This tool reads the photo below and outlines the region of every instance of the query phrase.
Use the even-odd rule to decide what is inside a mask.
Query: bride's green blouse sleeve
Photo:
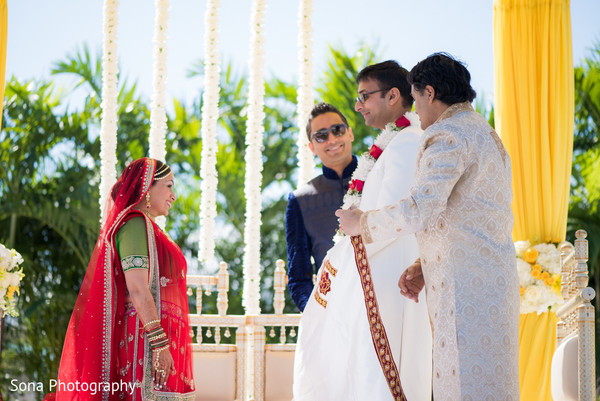
[[[145,218],[141,217],[134,217],[127,221],[119,230],[116,235],[116,245],[118,254],[121,261],[123,272],[132,269],[149,269],[147,237]]]

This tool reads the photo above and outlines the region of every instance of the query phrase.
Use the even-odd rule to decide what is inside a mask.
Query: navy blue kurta
[[[352,161],[344,170],[341,179],[335,171],[325,166],[322,167],[323,174],[318,176],[289,195],[286,213],[286,234],[288,261],[288,287],[292,298],[301,312],[304,308],[313,288],[312,276],[318,271],[327,252],[333,245],[333,237],[338,227],[338,220],[334,213],[342,206],[344,196],[348,189],[349,182],[357,164],[357,159],[354,155]],[[315,266],[311,263],[311,255],[314,260]]]

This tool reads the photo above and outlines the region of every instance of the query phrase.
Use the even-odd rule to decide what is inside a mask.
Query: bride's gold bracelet
[[[158,319],[156,320],[151,321],[147,323],[143,326],[143,328],[146,332],[147,331],[146,328],[151,325],[157,323],[161,324],[160,323],[160,319]]]

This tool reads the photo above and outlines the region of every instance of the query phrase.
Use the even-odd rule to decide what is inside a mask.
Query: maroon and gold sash
[[[392,354],[388,339],[380,314],[376,296],[374,291],[374,287],[366,252],[361,236],[352,236],[351,241],[354,249],[355,259],[363,290],[365,303],[373,344],[385,377],[395,401],[407,401],[402,388],[400,380],[400,376]]]

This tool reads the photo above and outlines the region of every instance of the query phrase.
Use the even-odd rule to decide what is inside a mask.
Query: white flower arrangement
[[[517,241],[515,246],[517,261],[517,267],[520,285],[520,312],[524,314],[534,312],[540,314],[549,310],[554,310],[564,302],[561,293],[561,289],[560,252],[555,245],[543,243],[531,246],[529,241]]]
[[[245,157],[246,166],[245,187],[246,208],[244,236],[245,242],[243,264],[244,279],[243,304],[247,314],[252,315],[260,314],[260,235],[262,200],[261,194],[262,172],[263,168],[262,153],[263,142],[264,98],[265,93],[263,72],[264,66],[264,34],[265,0],[253,0],[252,4],[250,48],[248,110],[246,141],[247,147]]]
[[[102,89],[100,135],[101,147],[100,151],[101,167],[100,198],[101,219],[102,225],[107,219],[105,206],[112,187],[116,181],[116,167],[117,161],[116,157],[117,141],[117,101],[118,61],[117,49],[118,15],[119,0],[105,0],[103,11],[103,45],[102,68]]]
[[[218,20],[219,0],[208,0],[205,18],[205,58],[204,63],[205,69],[201,132],[202,140],[202,148],[200,174],[202,181],[201,185],[200,224],[199,259],[204,262],[213,260],[215,247],[214,236],[215,221],[217,213],[216,203],[218,179],[216,166],[218,145],[217,140],[217,122],[219,115],[218,105],[219,101],[220,62],[218,48]]]
[[[312,50],[313,46],[311,17],[312,11],[312,0],[301,0],[299,4],[298,17],[298,26],[299,30],[298,39],[298,50],[299,74],[297,100],[297,122],[299,131],[297,140],[299,173],[298,176],[298,186],[305,184],[313,177],[315,164],[313,155],[308,146],[308,139],[304,132],[314,101],[312,85],[313,83],[313,75]]]
[[[153,93],[151,107],[149,142],[149,157],[165,161],[166,151],[166,141],[167,121],[165,108],[166,104],[167,57],[167,29],[169,13],[169,0],[156,0],[155,3],[156,10],[153,42],[154,41],[153,55],[154,59],[153,72]]]
[[[6,248],[4,245],[0,244],[0,308],[4,313],[13,316],[18,316],[18,313],[15,308],[16,302],[15,293],[19,296],[19,286],[21,281],[24,276],[22,269],[19,269],[20,264],[23,263],[23,259],[19,253],[15,250]]]

